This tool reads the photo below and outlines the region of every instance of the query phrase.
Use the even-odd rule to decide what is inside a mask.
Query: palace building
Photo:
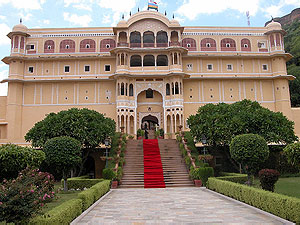
[[[280,111],[291,120],[295,121],[295,133],[300,136],[300,109],[291,108],[288,81],[295,78],[286,72],[286,63],[292,56],[284,51],[283,37],[285,33],[278,22],[271,22],[265,27],[218,27],[182,26],[175,20],[170,20],[161,13],[154,11],[142,11],[131,16],[127,21],[121,20],[116,27],[63,28],[30,29],[22,24],[16,25],[7,36],[11,39],[11,53],[1,61],[9,65],[9,77],[1,82],[8,82],[8,95],[0,98],[0,143],[8,143],[25,144],[24,136],[31,127],[51,112],[56,112],[74,107],[92,109],[116,120],[118,132],[122,126],[126,133],[135,135],[145,122],[163,129],[168,136],[177,132],[181,124],[184,130],[188,130],[186,121],[189,116],[196,113],[197,109],[207,103],[231,103],[245,99],[254,100],[273,111]]]

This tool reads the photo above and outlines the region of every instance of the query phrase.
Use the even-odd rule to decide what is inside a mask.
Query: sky
[[[135,14],[138,9],[146,11],[148,0],[0,0],[0,60],[10,54],[10,39],[6,36],[11,30],[13,26],[19,23],[20,17],[28,28],[53,28],[76,27],[108,27],[115,26],[124,14],[126,20],[129,18],[129,13]],[[300,7],[300,0],[157,0],[159,12],[163,13],[167,12],[167,16],[170,20],[174,15],[176,20],[178,20],[182,26],[247,26],[247,21],[246,12],[250,11],[250,22],[252,27],[259,27],[264,26],[265,22],[271,19],[271,16],[276,17],[280,17],[289,13],[294,9]],[[0,81],[8,77],[8,66],[0,61]],[[0,84],[0,96],[7,96],[7,84]]]

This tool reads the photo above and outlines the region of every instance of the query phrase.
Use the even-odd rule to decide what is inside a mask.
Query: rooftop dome
[[[271,22],[265,27],[269,30],[267,31],[278,30],[282,30],[281,24],[277,22],[271,21],[273,22]]]
[[[173,19],[171,21],[170,19],[170,24],[173,26],[180,26],[179,22],[177,20]]]
[[[22,32],[26,33],[28,29],[26,26],[21,23],[19,24],[14,26],[12,30],[14,32]]]
[[[122,20],[118,22],[117,27],[122,27],[127,26],[127,22],[124,20]]]

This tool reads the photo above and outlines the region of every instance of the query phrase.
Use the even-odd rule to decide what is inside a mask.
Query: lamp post
[[[204,159],[204,163],[206,163],[205,154],[206,156],[206,151],[205,144],[207,143],[207,139],[205,135],[203,134],[202,133],[201,140],[201,141],[203,145],[203,149]]]
[[[110,141],[108,137],[106,137],[104,141],[106,150],[105,149],[106,163],[105,168],[107,168],[108,164],[108,146],[110,145]]]

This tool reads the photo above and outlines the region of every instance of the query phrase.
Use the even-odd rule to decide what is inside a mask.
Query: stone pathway
[[[147,224],[237,224],[241,225],[244,224],[261,224],[265,225],[272,224],[286,224],[285,222],[259,212],[253,209],[210,192],[203,188],[198,188],[192,187],[190,188],[177,188],[155,189],[115,189],[95,206],[90,212],[71,224],[140,224],[138,225]]]

